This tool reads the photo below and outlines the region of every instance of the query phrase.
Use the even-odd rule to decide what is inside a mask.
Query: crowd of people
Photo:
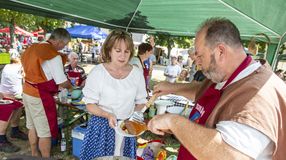
[[[159,96],[171,93],[184,96],[196,103],[188,118],[175,114],[164,114],[153,117],[148,124],[148,129],[157,135],[172,134],[182,143],[177,156],[179,160],[214,159],[283,159],[286,145],[285,129],[286,125],[286,84],[278,77],[282,71],[275,74],[265,60],[257,61],[247,55],[241,42],[239,30],[230,20],[223,18],[212,18],[207,20],[201,25],[196,34],[195,47],[189,49],[189,57],[186,69],[182,64],[182,57],[171,56],[171,62],[166,68],[164,74],[167,80],[154,86],[153,94]],[[69,33],[63,28],[56,28],[47,41],[31,45],[21,56],[21,61],[12,58],[12,63],[5,66],[1,78],[0,97],[10,104],[0,105],[0,151],[9,152],[15,152],[20,149],[8,141],[6,136],[8,123],[11,125],[11,137],[27,140],[27,135],[19,129],[19,121],[23,108],[25,108],[26,126],[28,130],[28,137],[32,156],[51,157],[52,139],[58,138],[57,110],[54,96],[62,89],[72,91],[74,87],[81,87],[86,108],[91,115],[80,152],[80,159],[88,160],[104,156],[125,156],[136,160],[136,137],[125,137],[114,131],[120,120],[127,119],[135,111],[139,111],[147,104],[150,77],[152,76],[152,69],[157,60],[154,56],[154,43],[143,43],[138,46],[137,56],[135,56],[134,44],[130,34],[123,30],[115,29],[110,33],[101,47],[100,59],[102,63],[95,65],[88,75],[78,64],[80,54],[72,52],[68,55],[60,52],[71,40]],[[17,97],[22,94],[23,101],[19,101]],[[65,65],[68,59],[70,64]]]

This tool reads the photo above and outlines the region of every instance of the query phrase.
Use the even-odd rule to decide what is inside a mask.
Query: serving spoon
[[[144,123],[144,115],[143,115],[146,110],[153,104],[154,104],[155,99],[157,98],[157,94],[156,94],[152,95],[152,96],[145,105],[140,111],[136,111],[127,119],[131,121],[135,121],[139,122]]]

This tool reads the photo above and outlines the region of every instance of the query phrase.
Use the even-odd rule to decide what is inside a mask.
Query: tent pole
[[[271,66],[272,66],[272,70],[276,70],[278,64],[278,60],[277,60],[279,49],[283,39],[286,35],[286,31],[285,33],[283,33],[282,37],[280,39],[276,49],[274,57],[273,62]]]
[[[139,7],[141,4],[143,0],[140,0],[140,2],[137,7],[135,11],[134,12],[134,13],[129,22],[126,28],[126,32],[128,32],[129,27],[135,16],[139,8]]]

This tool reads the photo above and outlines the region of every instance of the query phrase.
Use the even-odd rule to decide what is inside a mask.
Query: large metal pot
[[[99,157],[92,160],[133,160],[131,158],[122,156],[105,156],[103,157]]]

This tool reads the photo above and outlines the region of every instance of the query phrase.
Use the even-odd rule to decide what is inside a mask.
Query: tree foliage
[[[60,27],[64,27],[65,21],[63,20],[54,19],[45,17],[41,17],[37,16],[37,18],[35,15],[35,20],[34,20],[37,27],[38,25],[38,29],[42,28],[45,32],[50,32],[56,28]]]
[[[46,32],[49,32],[56,28],[60,27],[64,27],[64,20],[61,20],[44,17],[37,16],[20,12],[10,10],[6,9],[0,9],[0,20],[2,27],[6,27],[8,26],[10,27],[10,31],[11,43],[13,43],[14,32],[14,25],[16,25],[26,30],[31,32],[37,30],[42,29]]]
[[[23,13],[9,10],[5,9],[0,9],[0,21],[3,22],[4,26],[8,26],[12,23],[16,24],[22,27],[26,27],[26,25],[31,25],[32,21],[32,16],[28,14]]]
[[[178,48],[184,48],[184,49],[188,48],[193,45],[193,41],[191,37],[183,36],[174,36],[166,34],[155,34],[157,35],[153,35],[155,39],[155,44],[158,45],[162,46],[167,47],[168,51],[167,55],[169,58],[171,50],[171,49],[176,46],[178,46]]]

